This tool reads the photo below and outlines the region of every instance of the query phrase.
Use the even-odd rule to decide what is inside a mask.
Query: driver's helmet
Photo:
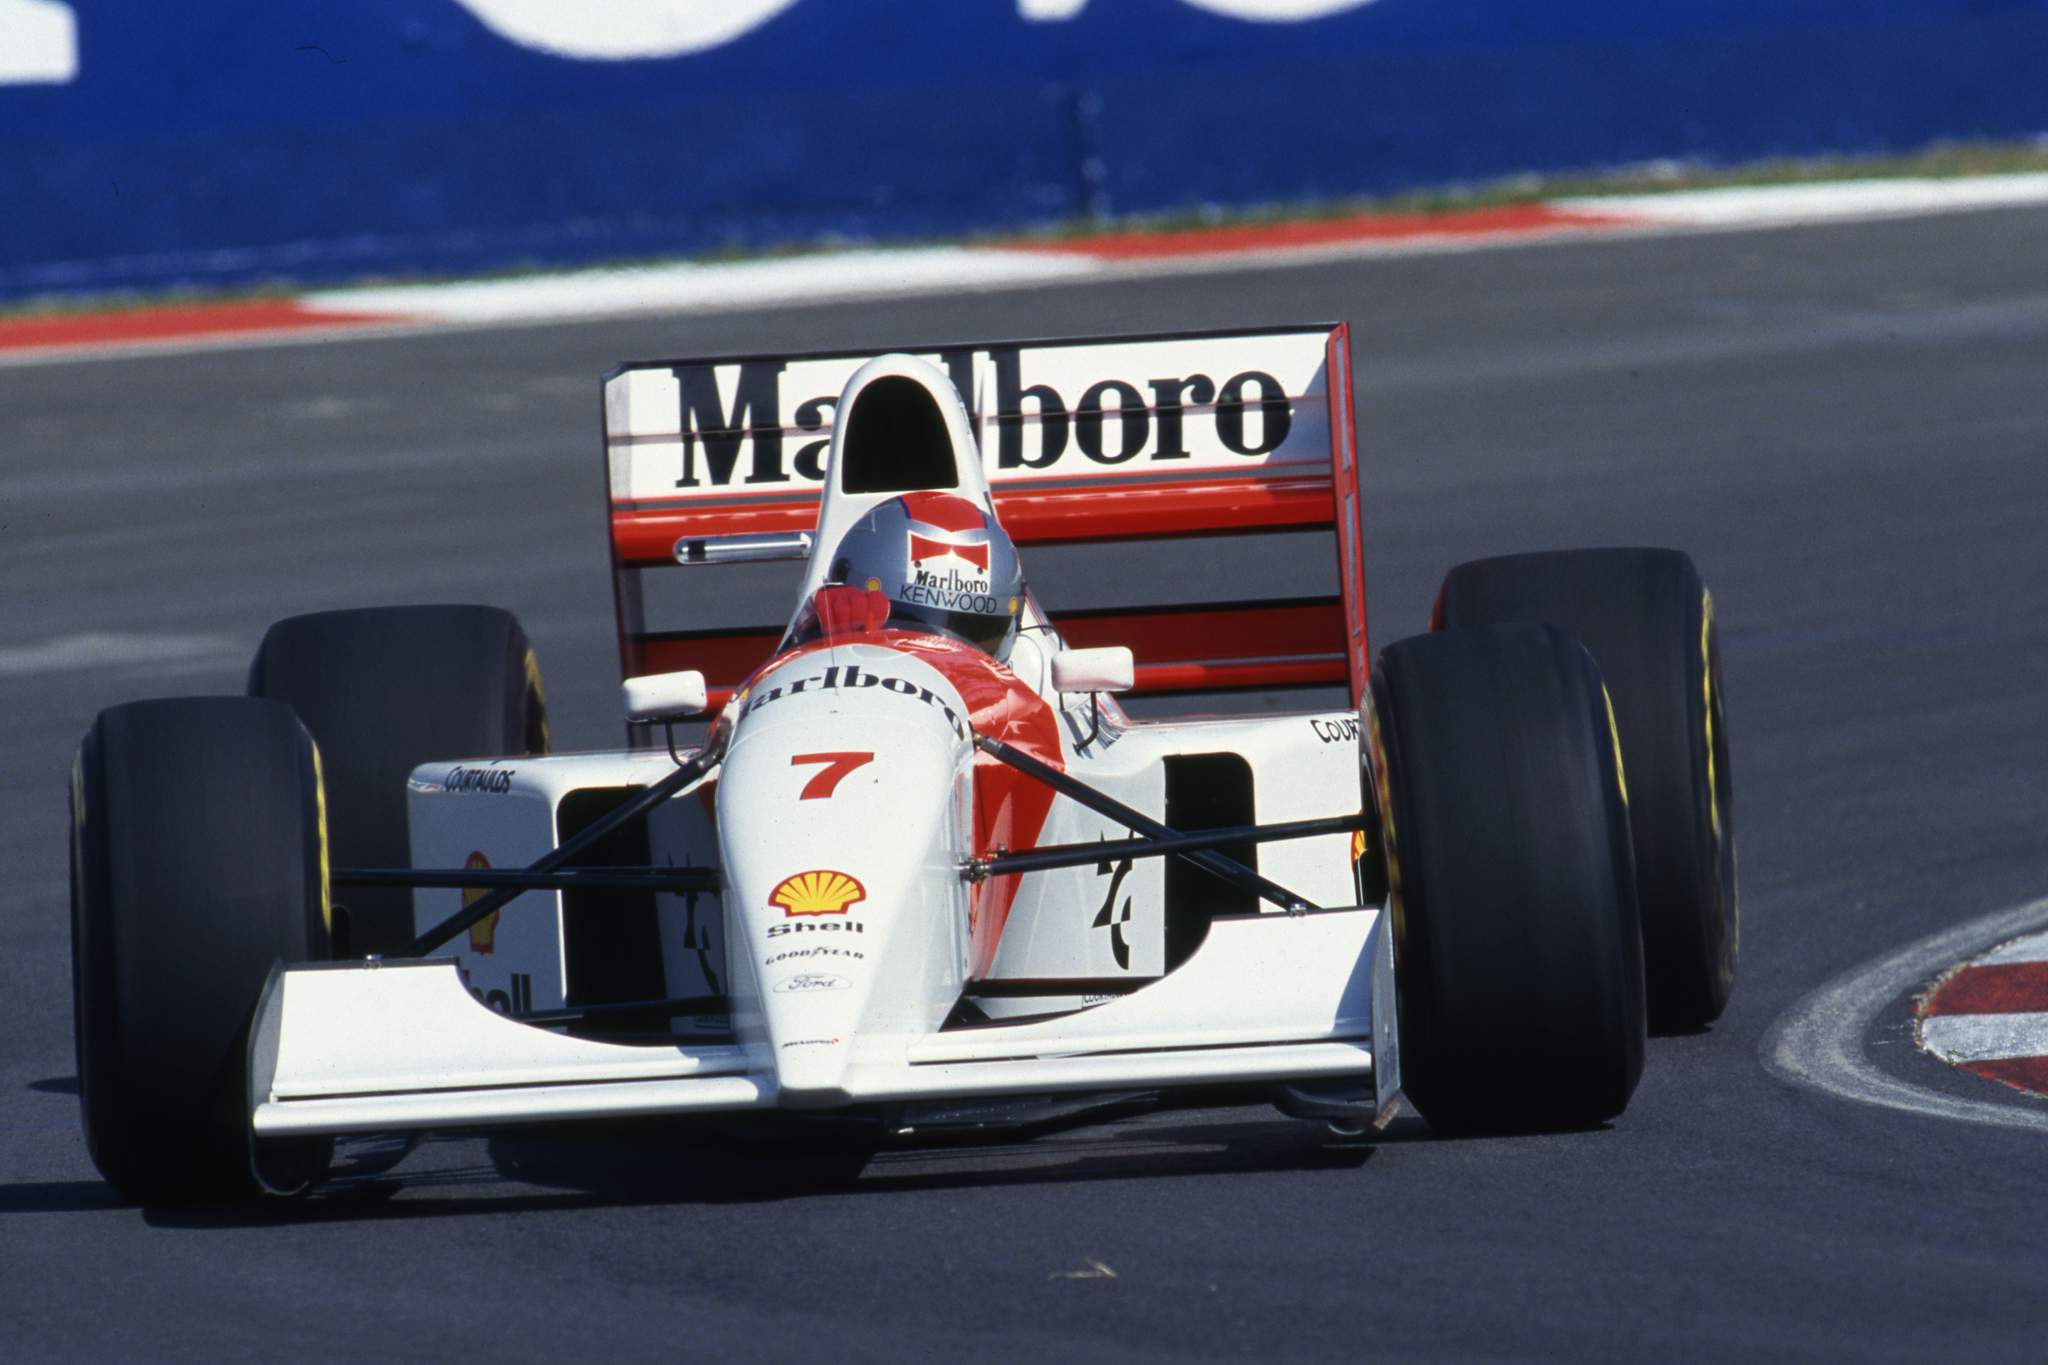
[[[1025,586],[1015,547],[996,521],[977,502],[949,493],[921,491],[903,494],[874,506],[843,535],[828,568],[825,581],[880,592],[890,601],[890,625],[941,632],[975,645],[1005,660],[1016,635]]]

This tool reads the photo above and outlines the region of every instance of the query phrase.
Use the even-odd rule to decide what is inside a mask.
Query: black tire
[[[139,702],[102,711],[81,745],[73,778],[72,902],[74,1023],[82,1112],[92,1159],[108,1182],[131,1202],[160,1203],[255,1194],[246,1105],[246,1037],[251,1014],[273,965],[326,956],[326,886],[317,752],[288,706],[262,700],[226,697]],[[303,1145],[268,1148],[265,1184],[286,1190],[309,1179],[319,1153]]]
[[[1696,1032],[1719,1018],[1733,988],[1740,937],[1732,785],[1718,648],[1710,596],[1689,556],[1666,549],[1597,549],[1519,555],[1461,564],[1446,577],[1435,614],[1443,627],[1546,621],[1576,636],[1593,653],[1611,695],[1622,746],[1643,927],[1650,1026],[1657,1033]]]
[[[405,867],[411,863],[406,796],[406,777],[422,762],[546,753],[548,745],[545,704],[537,662],[518,621],[507,611],[483,606],[442,605],[345,610],[298,616],[271,626],[252,664],[249,693],[289,703],[319,745],[325,764],[332,857],[338,867]],[[336,914],[338,956],[396,953],[415,937],[411,892],[403,888],[349,887]]]
[[[1451,631],[1399,642],[1379,656],[1365,732],[1389,880],[1404,1092],[1433,1127],[1444,1132],[1532,1131],[1597,1125],[1622,1112],[1641,1074],[1645,1031],[1642,966],[1626,812],[1620,793],[1616,748],[1597,669],[1580,644],[1554,628],[1510,626]]]

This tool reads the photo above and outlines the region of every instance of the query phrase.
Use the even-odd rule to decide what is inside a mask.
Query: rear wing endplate
[[[1285,530],[1334,529],[1341,591],[1330,597],[1052,612],[1053,623],[1070,645],[1130,645],[1140,693],[1347,685],[1356,706],[1369,671],[1348,328],[1344,323],[1256,330],[908,348],[950,374],[968,409],[1002,524],[1019,546],[1200,538]],[[716,706],[774,651],[782,627],[650,630],[641,573],[807,557],[815,530],[835,400],[870,351],[634,363],[606,377],[604,403],[612,562],[622,667],[626,677],[689,667],[705,672]]]

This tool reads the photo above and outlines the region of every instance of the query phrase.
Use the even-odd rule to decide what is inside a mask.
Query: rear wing
[[[967,406],[1001,523],[1021,549],[1037,545],[1203,538],[1283,530],[1335,530],[1340,592],[1328,597],[1051,611],[1053,624],[1070,645],[1124,644],[1134,649],[1137,691],[1163,694],[1347,684],[1356,706],[1369,673],[1348,326],[1342,323],[1243,331],[960,345],[912,350],[947,371]],[[650,629],[645,575],[655,570],[703,574],[731,564],[807,557],[815,531],[835,403],[845,383],[875,352],[730,357],[628,364],[606,377],[604,403],[612,562],[622,669],[626,677],[690,667],[706,673],[715,707],[774,651],[782,624],[686,629]]]

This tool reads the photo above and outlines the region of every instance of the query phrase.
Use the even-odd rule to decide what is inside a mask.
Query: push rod
[[[599,868],[577,867],[545,873],[516,869],[389,869],[343,868],[332,870],[329,880],[336,885],[351,885],[426,888],[549,890],[602,889],[646,889],[676,892],[719,890],[719,876],[714,868]]]
[[[1160,839],[1145,838],[1053,845],[1015,853],[1000,853],[970,860],[963,869],[963,876],[972,882],[991,876],[1059,869],[1127,857],[1149,857],[1225,847],[1242,842],[1260,843],[1358,831],[1364,827],[1363,816],[1347,816],[1261,825],[1248,825],[1191,831]]]
[[[632,820],[641,817],[708,772],[722,757],[722,748],[707,748],[690,757],[639,795],[582,830],[522,871],[529,875],[555,872],[591,846]],[[524,886],[506,886],[490,892],[414,939],[394,956],[411,958],[426,955],[497,911],[528,888]]]
[[[1176,831],[1003,741],[977,733],[974,740],[976,747],[1092,810],[1125,825],[1150,840],[1166,840],[1180,837]],[[1174,854],[1231,885],[1273,903],[1289,913],[1297,914],[1316,909],[1315,905],[1213,849],[1199,848]]]

